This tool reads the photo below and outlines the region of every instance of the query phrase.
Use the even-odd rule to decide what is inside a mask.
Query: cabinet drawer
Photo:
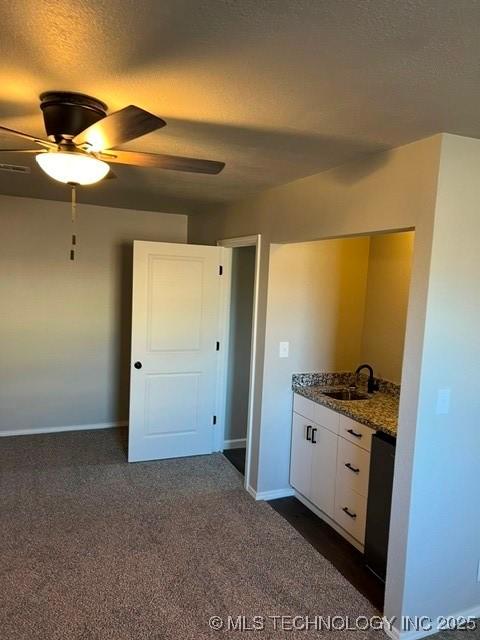
[[[345,416],[341,415],[340,416],[339,434],[344,438],[354,443],[367,451],[371,451],[371,438],[376,431]]]
[[[339,428],[340,414],[328,408],[318,404],[315,404],[315,422],[320,425],[328,429],[333,433],[338,434]]]
[[[365,534],[366,516],[367,498],[357,493],[353,490],[343,485],[337,485],[336,489],[335,506],[335,521],[354,538],[364,545]]]
[[[315,411],[316,403],[298,394],[294,394],[294,399],[293,408],[294,412],[312,421],[315,421]]]
[[[342,437],[338,438],[337,474],[337,485],[341,485],[352,489],[361,495],[366,497],[368,492],[370,457],[369,452],[347,440]]]

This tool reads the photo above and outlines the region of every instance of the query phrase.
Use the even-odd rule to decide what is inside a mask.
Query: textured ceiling
[[[78,199],[99,204],[178,212],[198,211],[205,204],[239,199],[259,190],[321,171],[358,155],[398,145],[442,130],[480,138],[480,2],[473,0],[167,0],[0,0],[0,123],[38,135],[45,133],[38,105],[39,92],[56,89],[86,92],[106,101],[112,111],[133,102],[165,118],[169,126],[125,146],[135,150],[189,155],[225,161],[227,167],[218,177],[115,166],[119,179],[82,190]],[[33,162],[30,176],[0,172],[0,193],[67,200],[67,190],[44,176]],[[29,157],[0,153],[0,162],[30,163]],[[0,147],[14,147],[17,140],[0,135]]]

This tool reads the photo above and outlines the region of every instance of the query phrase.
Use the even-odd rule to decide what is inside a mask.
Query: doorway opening
[[[275,426],[277,460],[282,456],[284,473],[295,493],[271,504],[377,607],[383,607],[388,551],[390,517],[405,336],[415,235],[412,229],[393,232],[269,246],[270,250],[264,378],[270,382],[264,386],[262,401],[272,408],[264,419]],[[278,467],[267,471],[278,473]],[[266,475],[265,464],[260,471]]]
[[[253,299],[255,272],[255,262],[256,246],[245,246],[232,249],[231,272],[229,337],[228,341],[226,399],[225,404],[224,453],[241,474],[245,475],[246,440],[247,436],[249,389],[253,308]]]
[[[256,336],[256,324],[258,300],[258,280],[260,249],[260,235],[219,241],[219,245],[229,249],[225,254],[225,277],[223,297],[224,312],[221,321],[224,334],[224,356],[222,364],[223,373],[220,378],[221,408],[221,421],[219,449],[245,478],[245,487],[249,486],[250,452],[250,438],[252,422],[254,395]]]

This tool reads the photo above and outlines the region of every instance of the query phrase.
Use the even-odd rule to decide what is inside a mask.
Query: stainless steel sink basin
[[[341,389],[332,391],[324,391],[323,394],[331,398],[343,401],[362,400],[368,400],[369,396],[365,393],[359,391],[355,389],[343,388],[345,389]]]

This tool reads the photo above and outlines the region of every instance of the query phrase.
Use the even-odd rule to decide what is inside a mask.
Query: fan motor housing
[[[82,131],[107,115],[107,105],[94,97],[79,93],[69,92],[51,91],[40,94],[40,98],[46,131],[49,138],[59,143],[63,140],[70,140]]]

